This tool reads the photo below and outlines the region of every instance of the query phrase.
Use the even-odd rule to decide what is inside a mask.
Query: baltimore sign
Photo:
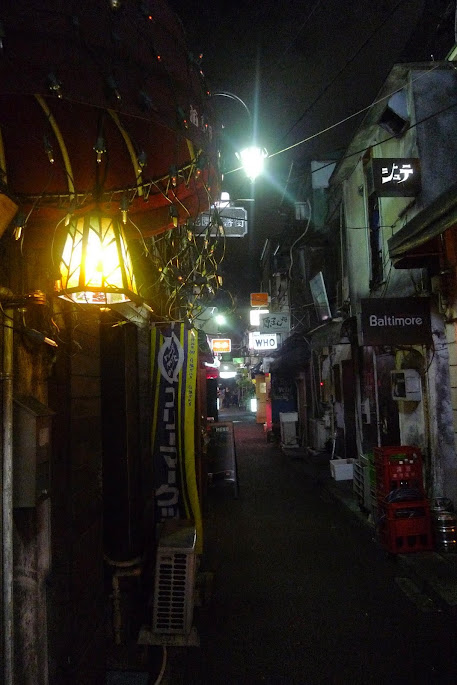
[[[406,297],[407,298],[374,298],[361,300],[361,324],[364,345],[398,345],[431,344],[430,298]]]

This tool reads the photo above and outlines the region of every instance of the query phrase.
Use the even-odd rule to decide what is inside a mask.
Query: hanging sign
[[[269,297],[268,293],[250,293],[250,307],[268,307]]]
[[[273,333],[263,334],[259,332],[249,332],[249,348],[255,350],[261,351],[266,350],[273,350],[277,349],[277,334]]]
[[[421,176],[419,159],[415,158],[376,158],[372,159],[373,178],[375,191],[378,196],[391,197],[414,197],[421,189]]]
[[[411,298],[373,298],[361,300],[361,323],[364,345],[400,345],[429,344],[431,340],[430,298],[409,297]]]
[[[279,332],[288,332],[290,329],[290,317],[289,313],[278,313],[274,314],[266,313],[261,313],[259,316],[259,327],[260,333]]]
[[[230,207],[221,208],[218,213],[202,213],[198,215],[195,221],[195,226],[205,228],[211,225],[210,234],[213,237],[244,237],[248,231],[248,227],[247,210],[242,207]]]
[[[211,341],[211,346],[213,353],[217,354],[230,353],[231,351],[231,339],[227,339],[213,338]]]

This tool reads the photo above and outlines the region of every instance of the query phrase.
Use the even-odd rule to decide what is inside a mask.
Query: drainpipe
[[[4,685],[13,685],[14,669],[13,594],[13,474],[12,450],[13,398],[13,309],[5,309],[3,317],[3,366],[2,373],[3,409],[3,479],[2,510],[3,524],[2,528],[3,538],[3,630],[4,654]],[[7,290],[1,287],[1,291]]]
[[[378,386],[377,361],[375,351],[372,347],[373,371],[373,377],[375,389],[375,401],[376,415],[377,437],[377,446],[380,447],[381,445],[381,437],[380,414]]]

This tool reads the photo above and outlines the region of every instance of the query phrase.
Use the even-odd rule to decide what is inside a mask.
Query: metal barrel
[[[433,525],[435,537],[435,543],[437,551],[444,552],[453,552],[457,551],[457,518],[455,514],[445,511],[441,511],[433,513]]]

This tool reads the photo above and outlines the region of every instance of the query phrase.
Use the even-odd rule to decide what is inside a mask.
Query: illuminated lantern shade
[[[122,228],[117,218],[110,217],[99,211],[94,211],[72,219],[68,225],[66,239],[60,261],[60,279],[56,284],[56,289],[60,297],[81,304],[111,305],[132,300],[139,301],[130,255]]]

